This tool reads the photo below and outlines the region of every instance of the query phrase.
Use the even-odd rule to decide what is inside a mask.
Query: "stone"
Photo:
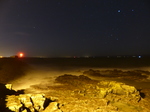
[[[99,90],[99,97],[101,98],[105,98],[108,93],[108,89],[102,88]]]
[[[7,95],[6,102],[7,100],[6,107],[8,107],[11,111],[15,111],[16,112],[20,110],[25,111],[27,110],[28,111],[30,110],[31,112],[40,111],[44,110],[44,103],[46,99],[43,94],[21,94],[17,96],[13,95]]]
[[[28,112],[27,109],[25,109],[21,112]]]
[[[12,96],[7,95],[7,97],[6,102],[7,100],[6,107],[8,108],[12,111],[16,111],[15,112],[19,111],[20,108],[23,107],[23,106],[19,100],[17,99],[19,98],[14,95],[10,95]]]
[[[58,103],[56,102],[51,102],[46,108],[43,112],[60,112],[62,111],[58,109]]]
[[[35,109],[38,111],[45,109],[44,108],[44,103],[46,99],[44,96],[46,95],[43,94],[32,94],[30,98],[31,98],[33,104]]]
[[[5,87],[10,90],[12,90],[12,84],[6,84]]]
[[[32,107],[33,105],[30,98],[31,96],[31,94],[20,94],[18,98],[18,101],[19,99],[21,103],[24,104],[25,107],[28,108]]]
[[[101,85],[105,86],[104,88],[100,88],[99,92],[100,94],[100,98],[105,98],[107,95],[107,97],[110,101],[114,101],[131,102],[135,103],[140,101],[141,97],[139,91],[137,91],[137,90],[134,86],[130,86],[120,82],[112,81],[102,81],[97,85],[101,86]]]

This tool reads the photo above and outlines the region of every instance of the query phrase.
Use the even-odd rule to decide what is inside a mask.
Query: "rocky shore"
[[[126,85],[125,83],[114,81],[101,81],[93,80],[88,77],[83,75],[77,76],[66,74],[61,76],[60,76],[55,79],[55,83],[59,83],[61,85],[51,86],[50,85],[45,88],[49,89],[45,93],[41,94],[29,94],[7,95],[6,99],[6,107],[10,109],[9,110],[17,112],[149,112],[148,106],[149,102],[143,98],[139,90],[137,90],[134,86]],[[44,89],[37,86],[32,86],[32,89],[37,90],[42,92]]]

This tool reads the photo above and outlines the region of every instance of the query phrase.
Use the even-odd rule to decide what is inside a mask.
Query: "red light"
[[[21,58],[25,56],[24,55],[23,53],[19,53],[19,57]]]

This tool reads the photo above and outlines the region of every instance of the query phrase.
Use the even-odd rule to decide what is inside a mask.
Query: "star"
[[[122,10],[118,10],[119,14],[121,11]]]

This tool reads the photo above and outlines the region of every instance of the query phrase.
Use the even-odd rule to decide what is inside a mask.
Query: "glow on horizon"
[[[24,53],[20,52],[19,55],[20,58],[24,57]]]

